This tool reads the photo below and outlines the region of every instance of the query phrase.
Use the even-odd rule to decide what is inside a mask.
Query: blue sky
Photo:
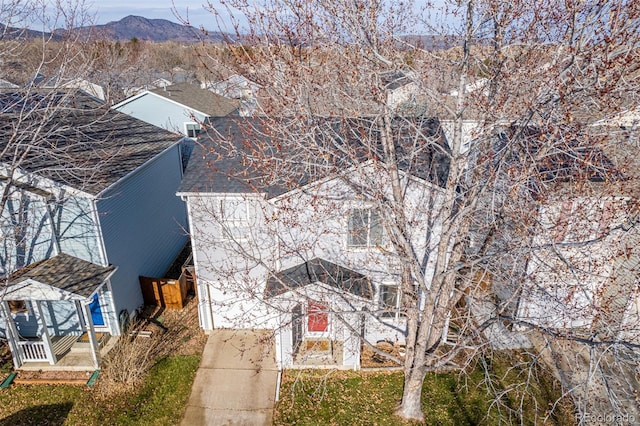
[[[197,27],[201,26],[209,30],[217,30],[218,26],[212,13],[204,9],[203,5],[208,0],[88,0],[94,3],[88,3],[89,13],[93,15],[97,24],[104,24],[110,21],[117,21],[128,15],[136,15],[148,18],[165,19],[175,22],[179,22],[175,15],[174,10],[178,12],[184,19],[188,18],[190,24]],[[444,3],[453,3],[447,0],[431,0],[430,3],[434,6],[432,13],[428,19],[432,22],[442,22],[441,12]],[[413,6],[417,11],[425,4],[422,0],[416,0]],[[214,6],[219,5],[218,0],[211,0]],[[450,14],[445,20],[449,21],[453,19]]]
[[[195,26],[203,25],[206,29],[213,29],[216,25],[212,15],[202,7],[202,3],[197,0],[173,0],[131,0],[127,1],[119,0],[101,0],[89,5],[89,13],[95,16],[95,20],[97,24],[104,24],[110,21],[117,21],[128,15],[136,15],[148,18],[153,18],[166,19],[174,22],[178,22],[178,20],[173,12],[174,7],[185,18],[188,16],[190,23]]]

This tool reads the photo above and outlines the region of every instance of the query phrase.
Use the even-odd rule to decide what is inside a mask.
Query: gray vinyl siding
[[[119,267],[111,279],[116,312],[118,315],[124,308],[131,312],[143,304],[139,283],[139,276],[161,277],[187,241],[186,228],[186,209],[182,200],[175,196],[181,177],[180,148],[175,145],[111,189],[98,201],[97,205],[108,262]]]
[[[208,116],[197,113],[180,105],[151,94],[146,94],[117,108],[117,110],[135,118],[168,130],[185,134],[185,130],[184,123],[201,122]]]
[[[57,231],[60,250],[62,252],[96,264],[102,264],[99,242],[99,234],[94,217],[92,200],[80,197],[72,197],[64,199],[62,203],[56,204],[52,209],[52,216],[55,228]]]
[[[4,207],[2,216],[0,220],[0,263],[0,273],[11,273],[31,263],[50,257],[53,251],[51,223],[47,210],[46,200],[42,196],[23,190],[15,190]],[[4,185],[0,185],[1,191]]]

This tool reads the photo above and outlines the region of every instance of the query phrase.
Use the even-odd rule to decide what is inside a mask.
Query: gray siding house
[[[129,98],[112,107],[114,109],[141,120],[173,132],[178,133],[190,138],[196,138],[203,122],[209,117],[222,117],[236,113],[240,105],[239,101],[226,98],[217,94],[188,83],[181,83],[173,85],[145,91]]]
[[[43,363],[56,364],[74,342],[84,335],[93,348],[93,368],[100,364],[98,346],[109,336],[119,336],[124,321],[134,315],[143,302],[138,276],[162,276],[187,241],[185,204],[174,196],[182,176],[181,145],[175,134],[118,112],[102,107],[77,93],[63,102],[74,102],[75,108],[49,117],[41,133],[35,134],[33,147],[45,149],[45,156],[36,149],[24,152],[24,160],[17,163],[7,154],[2,158],[0,187],[9,197],[1,216],[0,274],[4,283],[1,300],[2,330],[10,343],[15,366],[19,367],[26,363]],[[11,152],[22,149],[9,125],[18,119],[6,108],[0,116],[3,123],[0,143]],[[34,111],[34,121],[39,111]]]

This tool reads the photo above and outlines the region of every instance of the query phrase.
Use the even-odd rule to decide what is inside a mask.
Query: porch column
[[[18,333],[7,301],[3,301],[0,305],[2,310],[2,315],[6,320],[6,329],[7,341],[10,348],[11,353],[14,366],[16,369],[22,366],[22,358],[21,349],[18,344],[17,340]]]
[[[90,301],[86,302],[82,302],[86,326],[86,330],[88,335],[91,348],[92,357],[93,363],[94,368],[99,368],[100,362],[100,358],[99,349],[95,333],[94,325],[92,319],[90,307]],[[78,301],[77,303],[82,303]]]
[[[53,349],[46,322],[41,306],[41,301],[34,301],[39,318],[42,324],[43,330],[43,341],[45,346],[45,350],[47,354],[50,364],[53,365],[56,363],[56,357]]]

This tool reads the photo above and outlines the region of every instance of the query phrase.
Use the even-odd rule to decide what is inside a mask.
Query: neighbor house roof
[[[47,91],[23,93],[15,91],[0,91],[0,148],[4,148],[11,144],[8,150],[0,149],[4,156],[0,160],[6,164],[14,164],[14,154],[26,153],[25,158],[16,165],[29,174],[33,174],[93,195],[97,195],[179,141],[175,134],[103,106],[86,95],[77,92],[71,94],[61,91]]]
[[[336,177],[350,168],[369,161],[380,161],[383,154],[380,134],[374,118],[314,118],[307,123],[284,119],[266,122],[264,118],[255,117],[249,118],[227,117],[212,119],[200,135],[178,193],[265,193],[271,198],[324,178]],[[423,117],[399,118],[393,119],[391,125],[398,162],[401,170],[408,174],[442,186],[446,182],[449,166],[448,148],[437,119]],[[309,157],[316,166],[312,172],[309,167]],[[283,173],[273,172],[279,168]]]
[[[6,300],[61,300],[75,298],[89,298],[116,270],[115,266],[102,266],[62,253],[51,258],[40,261],[27,266],[15,272],[9,279],[7,291],[3,297]],[[48,289],[42,285],[52,287]]]
[[[369,279],[364,275],[357,272],[318,257],[308,261],[269,276],[265,290],[266,297],[274,297],[305,286],[316,283],[322,283],[343,290],[360,297],[368,299],[373,299],[373,291]]]
[[[181,83],[156,89],[150,91],[150,92],[183,105],[212,117],[221,117],[226,116],[238,109],[240,105],[238,101],[226,98],[210,91],[189,83]]]

